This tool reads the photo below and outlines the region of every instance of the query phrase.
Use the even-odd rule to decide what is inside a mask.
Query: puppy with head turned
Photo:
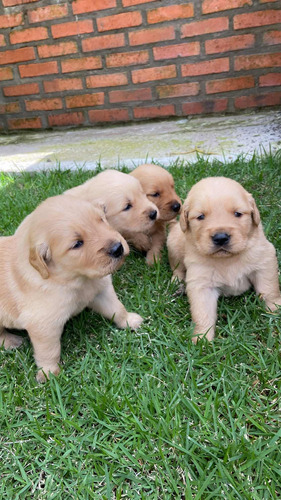
[[[214,338],[217,313],[217,302],[220,295],[238,295],[253,287],[258,295],[262,297],[268,309],[274,312],[281,303],[278,275],[278,264],[275,250],[273,246],[266,238],[261,224],[259,211],[253,198],[239,183],[231,179],[223,177],[209,177],[201,180],[191,188],[183,205],[179,223],[172,226],[167,242],[170,265],[173,271],[173,277],[185,281],[187,294],[191,310],[192,320],[195,324],[193,340],[196,344],[198,338],[205,336],[210,341]]]
[[[66,321],[87,307],[114,321],[118,327],[135,329],[141,324],[142,318],[137,314],[128,312],[119,300],[112,285],[111,274],[120,267],[129,251],[128,245],[122,236],[108,224],[103,209],[86,201],[65,195],[61,195],[44,200],[20,225],[14,235],[0,238],[0,344],[7,348],[16,347],[22,343],[22,338],[7,331],[6,329],[26,329],[33,346],[35,359],[38,369],[37,380],[42,383],[50,373],[58,374],[60,359],[60,340]]]
[[[180,211],[181,207],[181,201],[175,191],[174,182],[172,175],[168,171],[161,167],[153,164],[143,164],[133,170],[129,175],[136,178],[140,183],[148,199],[156,205],[159,212],[159,216],[153,225],[148,231],[135,234],[130,234],[126,240],[139,250],[146,252],[146,260],[147,264],[151,265],[161,257],[161,251],[166,241],[166,226],[168,222],[176,218]]]

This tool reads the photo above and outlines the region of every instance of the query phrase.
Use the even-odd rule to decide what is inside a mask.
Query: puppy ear
[[[32,266],[40,273],[43,279],[45,279],[49,278],[49,274],[48,263],[50,262],[51,258],[51,252],[49,247],[47,243],[43,243],[31,248],[30,247],[29,257],[29,261]]]
[[[252,195],[249,195],[249,199],[251,207],[251,214],[253,222],[256,226],[258,226],[260,222],[260,216],[259,211],[256,204],[254,199]]]
[[[184,233],[189,228],[189,224],[188,217],[189,206],[186,201],[185,201],[182,207],[179,221],[181,229]]]

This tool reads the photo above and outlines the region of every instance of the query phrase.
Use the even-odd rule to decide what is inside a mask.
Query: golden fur
[[[111,273],[120,267],[129,250],[127,243],[120,234],[110,227],[105,218],[103,210],[85,201],[77,200],[70,196],[56,196],[45,201],[26,217],[13,236],[0,238],[0,342],[5,348],[16,347],[21,344],[22,338],[8,333],[4,328],[26,329],[33,345],[35,361],[39,369],[37,376],[38,381],[44,381],[49,372],[59,374],[60,340],[65,322],[72,316],[88,307],[114,321],[118,327],[124,328],[128,325],[134,329],[141,325],[142,319],[138,314],[128,313],[117,297],[112,284]]]
[[[163,168],[152,164],[144,164],[133,170],[130,175],[139,180],[146,195],[157,207],[159,211],[159,217],[149,232],[145,234],[141,233],[137,235],[131,235],[128,241],[133,244],[136,248],[147,251],[146,260],[149,265],[153,264],[155,260],[160,258],[161,252],[166,240],[166,223],[176,217],[180,211],[181,205],[181,200],[177,195],[174,188],[174,181],[172,175]]]
[[[158,215],[158,210],[154,203],[147,199],[139,182],[127,174],[114,170],[109,169],[102,172],[84,183],[65,192],[65,193],[96,204],[98,202],[104,206],[106,217],[110,225],[124,236],[125,238],[132,233],[149,231],[153,226]]]
[[[217,312],[217,302],[219,295],[239,295],[253,286],[257,294],[262,296],[268,308],[273,312],[281,301],[278,278],[278,267],[275,249],[271,243],[265,237],[256,204],[252,196],[239,184],[235,181],[224,177],[212,177],[203,179],[192,187],[184,203],[179,223],[175,224],[171,229],[167,242],[170,263],[174,278],[185,280],[187,293],[191,309],[192,319],[195,324],[193,341],[196,342],[198,337],[206,334],[206,338],[211,341],[214,337]]]

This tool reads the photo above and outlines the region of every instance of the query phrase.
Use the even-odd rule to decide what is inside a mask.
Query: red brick
[[[192,22],[188,24],[184,24],[181,29],[181,38],[190,37],[211,33],[215,33],[223,31],[229,29],[229,21],[228,17],[220,17],[218,18],[213,18],[205,20],[200,21]]]
[[[277,67],[281,65],[281,53],[275,53],[271,54],[257,54],[245,56],[236,56],[234,63],[234,67],[236,71],[244,70],[248,70],[261,68],[272,67]]]
[[[208,40],[205,43],[205,48],[206,54],[210,54],[227,52],[232,51],[253,47],[255,43],[255,36],[252,34],[245,34],[243,35],[239,35],[228,37],[218,39]]]
[[[31,118],[19,118],[9,119],[8,122],[9,129],[37,129],[42,128],[41,118],[37,117],[33,117]]]
[[[86,87],[88,88],[107,87],[123,85],[127,85],[128,81],[126,73],[116,73],[112,74],[100,75],[95,75],[87,77],[86,78]]]
[[[28,42],[41,40],[49,38],[48,37],[48,32],[47,28],[43,27],[34,27],[36,28],[22,29],[24,30],[12,31],[10,34],[10,44],[24,43]]]
[[[87,57],[83,58],[69,59],[62,61],[61,65],[62,67],[62,73],[66,73],[71,72],[88,70],[93,69],[98,69],[102,68],[102,61],[100,56],[97,56],[93,57]]]
[[[173,25],[168,27],[164,27],[151,29],[146,29],[134,32],[129,33],[129,41],[131,46],[151,43],[162,41],[166,41],[175,39],[175,31]]]
[[[0,37],[0,46],[5,46],[6,44],[4,35],[1,34]]]
[[[263,40],[264,44],[269,45],[281,44],[281,31],[267,31],[263,36]]]
[[[14,14],[0,15],[0,29],[9,28],[10,28],[24,24],[23,15],[22,13],[18,13]]]
[[[13,102],[15,103],[0,104],[0,114],[6,114],[15,113],[19,113],[21,110],[20,104],[17,102]]]
[[[105,17],[97,19],[97,23],[98,31],[103,32],[101,31],[105,31],[124,28],[138,26],[142,24],[142,17],[140,12],[136,11],[131,12],[123,13]]]
[[[19,65],[19,70],[21,78],[40,76],[42,75],[58,73],[58,66],[56,61],[49,61],[51,62],[38,63],[23,65]]]
[[[234,29],[242,29],[274,24],[281,22],[281,10],[265,10],[261,11],[244,14],[235,15],[233,21],[234,25]]]
[[[113,91],[109,92],[109,99],[111,103],[121,102],[138,101],[151,100],[152,98],[151,88],[146,88],[145,89],[129,90],[121,90]]]
[[[40,58],[46,58],[59,56],[77,53],[78,50],[76,42],[72,41],[68,41],[70,42],[62,42],[55,45],[42,45],[37,47],[38,53]]]
[[[162,105],[164,106],[158,105],[160,106],[149,107],[145,107],[135,108],[133,112],[135,118],[145,119],[146,118],[156,118],[161,117],[174,116],[175,114],[175,109],[173,105]]]
[[[53,115],[48,116],[48,118],[49,126],[53,127],[54,126],[58,126],[60,127],[80,125],[84,123],[84,117],[82,112],[77,112],[73,113],[68,113]]]
[[[55,5],[49,5],[45,7],[41,7],[37,9],[28,11],[28,15],[29,21],[30,23],[34,23],[43,22],[48,20],[52,20],[64,17],[68,15],[68,8],[67,3],[63,3],[65,4]]]
[[[156,9],[147,12],[147,19],[148,23],[152,24],[157,23],[191,17],[194,15],[193,3],[188,3],[186,4],[176,5],[172,5],[164,7],[160,7]]]
[[[153,50],[154,59],[156,60],[171,59],[179,57],[186,57],[200,54],[200,42],[191,42],[189,43],[185,43],[158,47],[154,47]]]
[[[0,65],[12,64],[14,63],[27,61],[35,59],[35,52],[33,47],[25,47],[17,49],[13,50],[9,50],[4,52],[1,52]]]
[[[271,73],[264,75],[260,76],[259,80],[259,84],[261,87],[266,86],[270,86],[281,85],[281,73]]]
[[[67,79],[57,79],[46,81],[43,82],[44,87],[44,91],[47,93],[56,92],[61,92],[71,90],[81,90],[83,87],[82,80],[79,78],[71,78]]]
[[[141,4],[148,3],[152,3],[154,1],[158,1],[156,0],[122,0],[122,3],[124,7],[127,7]]]
[[[11,67],[3,67],[5,68],[0,68],[0,81],[9,80],[13,79],[13,72]]]
[[[205,14],[233,9],[242,7],[246,5],[250,5],[250,6],[254,5],[252,0],[204,0],[202,4],[202,13]]]
[[[26,110],[29,111],[39,110],[50,111],[48,110],[62,109],[63,105],[62,104],[62,99],[60,98],[57,98],[53,99],[47,99],[35,100],[25,101]]]
[[[26,84],[22,84],[6,87],[3,88],[3,91],[4,95],[8,97],[13,96],[32,95],[40,93],[39,92],[39,88],[38,83],[28,83]]]
[[[242,76],[244,77],[230,78],[210,81],[206,82],[206,93],[209,94],[239,90],[247,88],[251,88],[255,86],[255,82],[253,76]]]
[[[13,6],[20,5],[28,3],[40,1],[38,0],[2,0],[3,5],[4,7],[8,7]]]
[[[177,76],[176,67],[175,65],[170,65],[166,66],[162,66],[137,70],[132,71],[132,80],[134,84],[157,80],[172,78],[174,78]]]
[[[59,38],[69,36],[78,35],[86,33],[91,33],[94,31],[93,26],[93,21],[90,19],[84,19],[86,20],[82,20],[73,22],[68,22],[66,23],[53,25],[51,28],[52,34],[54,38]]]
[[[116,6],[116,0],[77,0],[72,3],[72,8],[74,16],[75,15],[90,12],[102,10],[112,8]]]
[[[182,65],[182,77],[191,76],[195,76],[214,73],[220,73],[224,72],[229,71],[229,58],[221,58],[219,59],[207,60],[192,64],[188,64]]]
[[[281,105],[281,92],[273,92],[273,93],[261,95],[240,96],[235,99],[235,107],[239,109],[253,108],[260,107]]]
[[[82,41],[82,48],[84,52],[102,50],[112,48],[117,48],[125,46],[125,37],[123,33],[117,33],[119,34],[104,35],[96,37],[91,38],[87,38]]]
[[[114,67],[134,65],[143,64],[147,63],[149,60],[149,56],[148,51],[141,51],[135,52],[117,53],[111,54],[107,56],[106,57],[106,63],[107,67]]]
[[[85,107],[90,106],[95,106],[104,104],[104,94],[105,93],[101,92],[100,93],[92,94],[86,94],[82,95],[70,96],[65,98],[67,108]]]
[[[193,83],[188,83],[169,85],[158,86],[156,89],[159,98],[168,98],[175,97],[188,96],[197,95],[199,92],[200,86],[199,88],[199,83],[195,82],[191,82]]]
[[[89,110],[88,114],[89,116],[90,121],[95,123],[100,122],[107,122],[128,121],[129,119],[129,114],[127,109],[121,108],[122,109],[98,110]]]
[[[183,114],[189,115],[198,114],[207,114],[217,112],[223,112],[227,110],[228,99],[221,99],[215,100],[213,99],[209,101],[197,102],[184,103],[183,102],[182,107]]]

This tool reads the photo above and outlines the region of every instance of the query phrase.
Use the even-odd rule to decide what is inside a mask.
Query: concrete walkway
[[[125,165],[132,167],[146,161],[156,160],[164,165],[168,165],[177,158],[193,161],[196,157],[196,152],[222,160],[234,159],[241,154],[252,156],[255,151],[259,154],[263,151],[275,151],[281,148],[281,111],[274,110],[252,113],[222,117],[210,117],[172,120],[106,127],[96,127],[81,129],[57,131],[29,132],[0,136],[0,171],[10,172],[29,171],[36,171],[56,168],[67,169],[73,169],[80,167],[93,170],[99,161],[104,168]]]

